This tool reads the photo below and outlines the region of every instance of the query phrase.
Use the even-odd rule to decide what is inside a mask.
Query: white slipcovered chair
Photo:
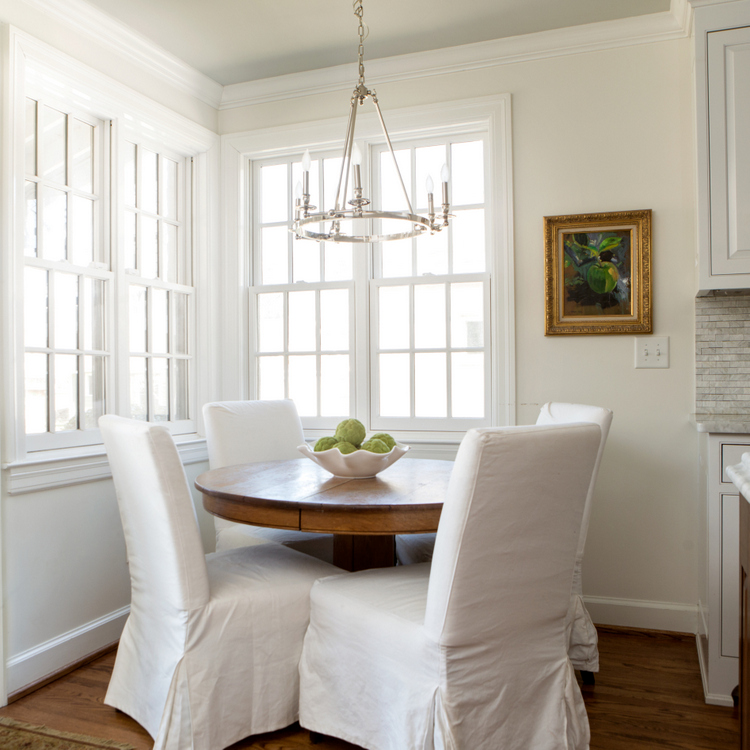
[[[583,750],[589,747],[588,719],[575,675],[567,655],[566,626],[581,519],[600,440],[600,429],[595,423],[558,426],[531,426],[469,430],[459,448],[440,521],[432,563],[364,571],[316,582],[311,593],[311,617],[300,664],[300,725],[314,732],[338,737],[371,750],[459,750],[464,748],[522,750]]]
[[[124,531],[131,579],[131,610],[120,640],[115,664],[105,701],[138,721],[155,740],[154,750],[220,750],[249,735],[275,730],[295,722],[298,714],[298,663],[309,614],[309,591],[315,578],[341,573],[339,569],[282,546],[271,544],[204,555],[189,486],[173,439],[166,427],[113,416],[103,416],[99,422],[109,458]]]
[[[612,420],[612,412],[606,408],[589,405],[554,402],[548,402],[542,406],[536,424],[541,425],[565,424],[575,422],[593,422],[601,427],[601,440],[587,496],[577,549],[570,609],[568,615],[568,654],[575,669],[581,670],[585,682],[590,684],[594,682],[593,673],[599,671],[598,635],[592,620],[583,602],[582,587],[582,566],[586,540],[593,504],[593,496],[599,468]]]
[[[589,405],[549,402],[541,408],[536,424],[565,424],[579,422],[590,422],[598,424],[601,429],[601,441],[587,497],[577,551],[574,584],[569,615],[570,623],[569,655],[575,668],[585,673],[593,673],[599,671],[598,639],[596,630],[582,600],[582,565],[586,539],[591,513],[595,485],[612,418],[612,412],[605,408]],[[400,535],[396,537],[397,558],[402,565],[429,561],[432,557],[435,534],[417,534],[413,535]],[[594,682],[592,674],[584,674],[584,680],[588,683]]]
[[[245,463],[302,458],[296,447],[305,443],[302,425],[294,402],[290,400],[260,400],[256,401],[231,401],[207,403],[203,408],[210,469]],[[216,551],[272,542],[280,543],[328,562],[333,560],[333,535],[262,527],[236,523],[215,517]]]

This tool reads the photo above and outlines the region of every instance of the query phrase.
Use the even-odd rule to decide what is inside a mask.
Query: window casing
[[[431,236],[393,242],[351,246],[296,240],[289,230],[296,182],[300,179],[303,144],[287,154],[252,161],[253,262],[250,302],[252,398],[294,398],[306,429],[325,432],[347,416],[356,416],[371,430],[448,435],[493,423],[491,277],[493,257],[489,240],[489,178],[491,174],[487,133],[455,128],[440,134],[399,139],[394,148],[414,209],[427,210],[425,178],[429,172],[438,188],[442,164],[453,167],[451,211],[456,216],[448,230]],[[362,171],[376,206],[400,211],[406,207],[386,145],[375,142],[368,145]],[[340,151],[312,151],[311,203],[326,210],[331,207],[340,169]],[[326,304],[325,295],[337,303]],[[335,348],[324,344],[336,340]]]
[[[96,423],[103,412],[165,422],[174,434],[194,435],[198,390],[196,303],[196,231],[200,248],[207,244],[206,188],[196,200],[195,184],[210,174],[208,151],[217,144],[217,136],[93,71],[89,71],[26,35],[13,31],[12,42],[22,53],[15,77],[13,132],[14,168],[4,170],[17,198],[12,220],[15,255],[6,263],[5,290],[14,299],[15,343],[6,343],[5,352],[17,365],[15,394],[19,408],[5,410],[17,419],[5,428],[16,439],[5,443],[4,461],[12,467],[85,454],[102,442]],[[141,392],[131,385],[132,362],[144,365],[145,382]],[[143,321],[144,346],[131,337],[137,319]],[[35,485],[28,471],[22,474],[24,487]],[[202,254],[198,261],[205,279],[207,260]],[[145,298],[142,309],[136,309],[135,300]],[[208,327],[201,323],[200,336],[205,337]]]

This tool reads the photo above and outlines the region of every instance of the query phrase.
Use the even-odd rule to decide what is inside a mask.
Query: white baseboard
[[[698,606],[694,605],[654,601],[611,598],[592,596],[584,596],[585,605],[594,623],[604,625],[671,631],[696,634],[698,628]]]
[[[11,694],[41,680],[47,676],[55,673],[118,640],[130,610],[129,606],[125,607],[9,658],[6,665],[7,692]]]

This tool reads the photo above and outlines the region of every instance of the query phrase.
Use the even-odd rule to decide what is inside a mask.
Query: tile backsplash
[[[701,414],[750,414],[750,293],[730,293],[696,298],[696,413]]]

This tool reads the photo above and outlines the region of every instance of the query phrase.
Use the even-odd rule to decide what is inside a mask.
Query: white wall
[[[512,94],[518,422],[533,422],[542,403],[553,400],[593,403],[613,408],[614,420],[599,479],[584,568],[584,589],[597,622],[693,631],[695,623],[699,554],[697,495],[697,436],[689,418],[694,409],[694,371],[695,159],[691,39],[682,39],[535,61],[382,85],[372,80],[388,123],[388,109],[504,93]],[[671,367],[667,370],[633,370],[633,336],[544,336],[543,216],[647,208],[653,209],[653,287],[654,333],[670,337]],[[221,111],[219,124],[222,134],[322,119],[345,113],[351,91],[345,91]]]

